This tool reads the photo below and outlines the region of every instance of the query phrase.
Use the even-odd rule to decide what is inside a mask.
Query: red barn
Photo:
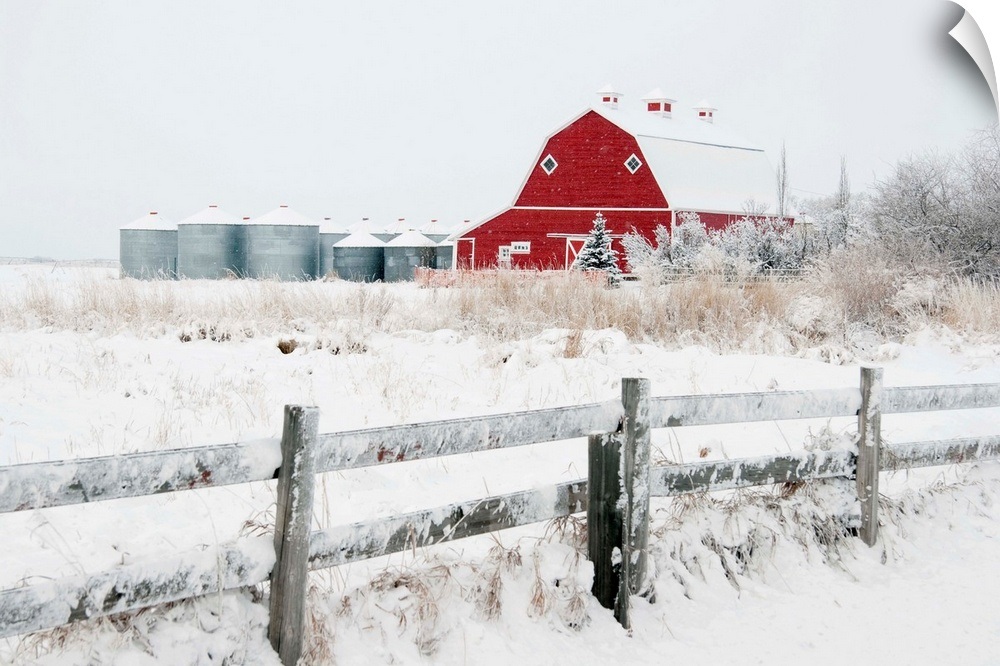
[[[718,229],[745,215],[751,202],[757,212],[776,214],[776,179],[764,152],[714,122],[715,109],[705,101],[690,109],[678,109],[675,101],[656,89],[644,97],[641,109],[620,108],[621,94],[608,87],[598,92],[600,101],[559,128],[547,138],[512,205],[493,216],[459,230],[450,237],[455,243],[455,266],[475,269],[503,266],[546,269],[569,268],[581,248],[599,211],[603,214],[614,239],[634,229],[651,240],[658,224],[672,229],[683,212],[695,212],[709,229]],[[614,244],[624,264],[624,253],[617,239]]]

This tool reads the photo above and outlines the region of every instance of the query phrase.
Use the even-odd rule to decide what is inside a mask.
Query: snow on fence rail
[[[294,663],[298,654],[306,569],[319,569],[586,511],[597,598],[627,627],[629,596],[643,592],[649,498],[836,477],[857,478],[863,522],[860,536],[871,545],[877,530],[877,471],[1000,458],[1000,436],[903,443],[881,448],[879,424],[881,414],[1000,406],[1000,384],[881,388],[881,372],[865,367],[861,389],[838,389],[650,398],[648,380],[624,379],[622,399],[586,405],[323,434],[316,433],[316,408],[286,407],[283,438],[177,450],[0,467],[0,513],[231,484],[279,479],[276,536],[244,538],[226,545],[92,574],[0,591],[0,637],[22,634],[85,619],[271,581],[271,639],[284,663]],[[588,479],[310,532],[311,501],[302,503],[317,473],[533,444],[589,436]],[[864,443],[855,451],[801,452],[757,458],[672,465],[649,465],[649,428],[846,416],[857,416]],[[298,475],[281,464],[284,459],[304,466]]]

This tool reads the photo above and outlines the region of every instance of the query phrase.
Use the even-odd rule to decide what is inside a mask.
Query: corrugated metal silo
[[[332,221],[331,218],[324,218],[319,228],[319,262],[318,277],[324,277],[330,275],[335,274],[333,263],[333,245],[341,240],[348,237],[350,234],[345,227]]]
[[[155,212],[150,213],[120,228],[120,260],[122,276],[140,279],[172,279],[176,277],[178,241],[177,226],[164,219]]]
[[[253,278],[274,278],[282,280],[309,280],[317,277],[319,258],[319,224],[283,205],[273,211],[250,221],[245,230],[246,276]]]
[[[450,242],[441,242],[436,246],[435,263],[434,268],[441,270],[445,270],[452,269],[454,265],[454,244]]]
[[[333,245],[333,269],[341,279],[362,282],[371,282],[383,280],[384,274],[384,253],[385,243],[369,233],[362,231],[357,231]]]
[[[407,231],[386,244],[385,253],[384,281],[389,282],[408,281],[413,280],[415,267],[435,267],[437,252],[437,244],[433,241],[417,231]]]
[[[243,227],[240,218],[221,210],[215,204],[210,206],[177,224],[178,232],[177,272],[179,277],[193,279],[216,279],[243,275],[245,268],[243,249]]]

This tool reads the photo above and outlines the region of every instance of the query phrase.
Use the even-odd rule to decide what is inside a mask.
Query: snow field
[[[574,404],[618,397],[622,376],[648,376],[655,395],[857,386],[860,358],[884,366],[887,385],[997,382],[1000,347],[984,332],[922,327],[895,343],[871,334],[805,343],[765,316],[755,330],[772,331],[745,346],[773,354],[729,353],[683,343],[693,338],[711,340],[710,325],[666,344],[633,330],[543,327],[544,311],[516,322],[488,312],[467,293],[334,283],[131,283],[98,269],[71,275],[10,267],[0,274],[0,460],[7,464],[280,436],[282,404],[318,405],[322,431]],[[930,469],[882,477],[894,509],[879,547],[870,551],[854,541],[816,536],[810,527],[836,515],[838,491],[825,485],[777,501],[746,492],[694,500],[654,501],[657,604],[639,606],[632,640],[589,597],[589,563],[579,555],[572,522],[559,537],[539,525],[313,574],[311,663],[390,663],[525,663],[686,660],[697,663],[838,659],[865,644],[844,639],[862,629],[875,646],[894,636],[892,661],[949,662],[956,652],[974,663],[989,663],[989,641],[972,639],[998,633],[986,610],[997,589],[981,582],[996,551],[996,466]],[[259,533],[273,522],[274,484],[260,483],[0,516],[7,545],[0,553],[4,587],[97,570]],[[315,527],[345,523],[585,477],[586,442],[578,440],[320,475],[316,498]],[[65,663],[221,663],[224,656],[249,663],[274,663],[262,637],[267,613],[243,594],[228,594],[138,614],[123,633],[109,620],[8,644],[4,660]],[[852,418],[653,431],[654,459],[691,462],[850,444]],[[888,442],[998,433],[998,410],[969,412],[882,417]],[[933,643],[922,614],[938,617],[940,608],[954,614],[937,620],[965,641],[959,647]],[[962,485],[912,494],[943,476]],[[500,288],[486,299],[521,298]],[[277,349],[280,340],[297,341],[290,354]],[[645,297],[634,285],[621,291],[629,298]]]

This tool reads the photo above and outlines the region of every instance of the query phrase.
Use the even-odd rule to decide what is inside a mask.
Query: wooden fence
[[[286,405],[283,439],[0,467],[0,513],[275,479],[279,480],[275,537],[250,537],[209,549],[180,553],[153,563],[139,562],[105,571],[0,591],[0,637],[24,634],[81,620],[271,581],[269,638],[285,664],[295,664],[301,649],[306,572],[586,511],[590,555],[595,567],[594,595],[628,628],[630,596],[646,591],[645,559],[650,498],[837,477],[855,478],[862,510],[861,538],[871,546],[877,537],[878,471],[1000,458],[1000,436],[903,443],[881,447],[881,414],[1000,407],[1000,384],[883,388],[881,369],[862,368],[860,388],[668,397],[651,397],[648,379],[623,379],[621,400],[542,410],[323,434],[318,433],[318,409]],[[313,481],[318,473],[583,437],[589,437],[588,479],[310,532]],[[650,465],[650,429],[743,422],[855,416],[859,424],[859,450],[809,451],[745,459],[669,465]]]

